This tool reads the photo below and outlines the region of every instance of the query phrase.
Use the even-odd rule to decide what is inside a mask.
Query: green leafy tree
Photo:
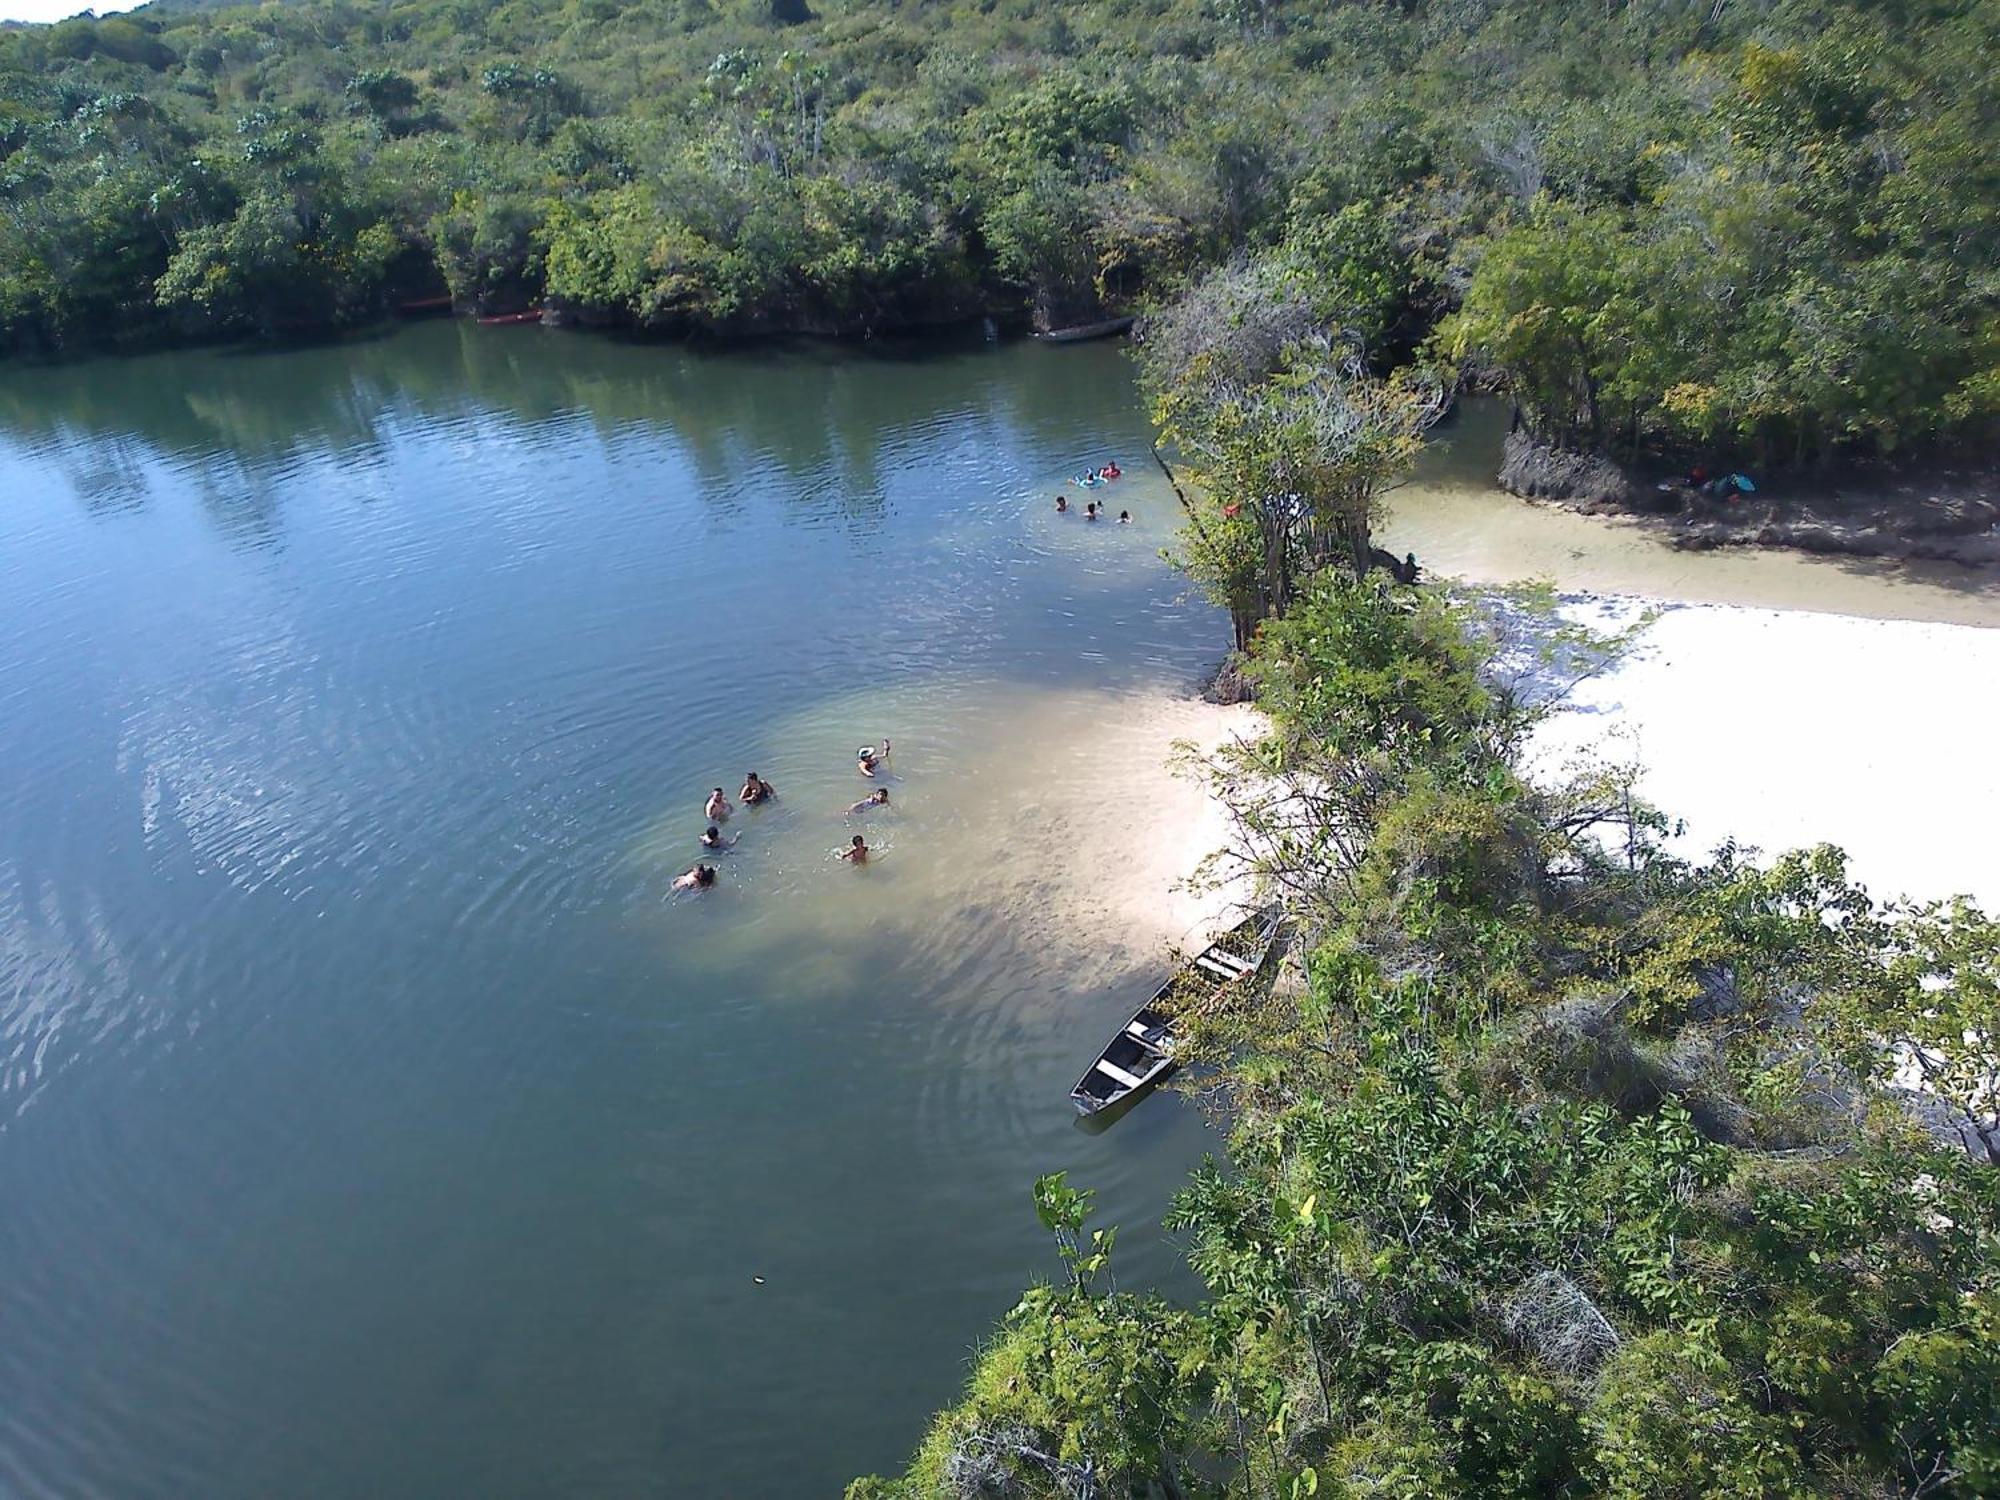
[[[1921,1021],[1940,1089],[1979,1089],[1995,947],[1985,919],[1963,907],[1884,911],[1847,883],[1837,855],[1822,849],[1759,871],[1730,855],[1691,867],[1656,847],[1657,821],[1626,819],[1623,858],[1603,847],[1619,788],[1541,786],[1521,768],[1523,730],[1542,710],[1510,686],[1522,635],[1545,634],[1542,671],[1592,671],[1593,653],[1511,600],[1472,604],[1326,576],[1253,645],[1271,732],[1217,771],[1241,838],[1272,796],[1296,802],[1265,828],[1278,854],[1257,868],[1308,936],[1298,985],[1240,994],[1182,1017],[1179,1075],[1228,1125],[1227,1162],[1198,1167],[1171,1211],[1205,1291],[1190,1310],[1095,1289],[1103,1240],[1087,1234],[1088,1196],[1045,1177],[1036,1198],[1071,1275],[1023,1298],[902,1477],[863,1482],[855,1496],[1078,1495],[1158,1489],[1253,1500],[1332,1494],[1508,1496],[1982,1495],[1994,1486],[2000,1363],[1994,1358],[2000,1198],[1980,1139],[1921,1128],[1898,1091]],[[1815,1080],[1804,1093],[1771,1086],[1779,1072]]]
[[[302,229],[290,202],[273,193],[257,193],[246,199],[228,222],[194,230],[181,238],[179,247],[157,284],[156,295],[162,306],[191,308],[219,326],[270,330],[290,291],[300,258],[296,242]]]
[[[1162,436],[1187,459],[1203,503],[1183,494],[1192,536],[1182,560],[1232,614],[1239,650],[1261,619],[1283,612],[1306,578],[1338,559],[1358,577],[1376,563],[1370,532],[1383,492],[1413,465],[1424,433],[1444,408],[1444,386],[1426,371],[1400,371],[1386,380],[1370,372],[1359,344],[1327,326],[1327,312],[1289,262],[1273,257],[1215,273],[1149,322],[1141,355]]]

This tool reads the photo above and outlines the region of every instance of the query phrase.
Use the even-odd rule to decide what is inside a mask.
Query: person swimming
[[[703,847],[712,850],[725,850],[733,844],[734,840],[724,836],[717,825],[712,824],[700,835],[700,842]]]
[[[1130,523],[1132,519],[1128,510],[1121,510],[1118,519],[1121,524],[1126,524]]]
[[[873,808],[890,806],[890,793],[886,786],[875,790],[867,797],[850,805],[847,811],[850,816]]]
[[[850,847],[837,853],[837,858],[857,865],[867,863],[870,852],[862,835],[857,834],[852,837]]]
[[[1070,510],[1066,494],[1059,494],[1055,499],[1054,509],[1058,513],[1066,514]]]
[[[1085,512],[1086,519],[1093,521],[1099,518],[1099,508],[1096,502],[1092,501],[1087,504]]]
[[[746,773],[746,779],[739,793],[740,800],[747,805],[753,805],[775,798],[775,790],[770,783],[761,779],[754,770]]]
[[[1103,478],[1108,480],[1119,478],[1122,472],[1114,460],[1107,462],[1097,473]]]
[[[891,752],[891,742],[885,737],[879,752],[872,747],[863,747],[857,751],[857,765],[861,775],[872,778]]]
[[[734,808],[726,798],[723,787],[715,787],[705,805],[705,816],[713,822],[718,822],[729,817]]]
[[[676,878],[671,887],[674,891],[702,889],[715,885],[716,871],[714,867],[698,863],[688,871]]]

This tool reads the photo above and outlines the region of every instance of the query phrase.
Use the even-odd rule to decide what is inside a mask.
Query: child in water
[[[1059,494],[1055,499],[1055,511],[1060,514],[1066,514],[1069,508],[1066,494]]]
[[[862,747],[857,753],[857,765],[861,775],[872,778],[891,752],[891,742],[885,737],[879,752],[872,747]]]
[[[1129,524],[1131,520],[1129,510],[1121,510],[1118,520],[1122,524]]]
[[[870,852],[862,835],[857,834],[853,836],[849,849],[838,851],[837,858],[858,865],[866,863]]]
[[[719,851],[727,849],[734,841],[723,836],[718,826],[711,824],[700,837],[700,842],[703,847],[710,850]]]
[[[874,808],[890,806],[890,793],[887,787],[877,789],[867,797],[850,805],[847,814],[852,815]]]
[[[671,889],[675,891],[703,889],[713,886],[716,876],[715,867],[698,864],[672,882]]]
[[[1093,501],[1087,503],[1085,512],[1087,520],[1094,521],[1099,518],[1099,511],[1097,503]]]

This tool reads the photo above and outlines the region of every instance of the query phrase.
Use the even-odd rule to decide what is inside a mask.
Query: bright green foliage
[[[1603,1472],[1603,1493],[1619,1500],[1750,1500],[1810,1493],[1803,1466],[1785,1422],[1748,1399],[1726,1361],[1699,1340],[1662,1333],[1650,1335],[1620,1353],[1605,1370],[1594,1407]]]
[[[1979,1147],[1993,1015],[1994,926],[1971,906],[1882,910],[1853,887],[1830,849],[1753,869],[1729,855],[1693,868],[1657,850],[1657,823],[1617,780],[1538,786],[1516,764],[1529,706],[1509,663],[1536,616],[1516,597],[1503,633],[1479,605],[1328,577],[1261,635],[1254,652],[1272,734],[1218,771],[1244,836],[1237,855],[1283,897],[1309,935],[1299,986],[1182,1019],[1191,1084],[1230,1124],[1228,1162],[1197,1169],[1171,1211],[1206,1293],[1191,1311],[1138,1297],[1093,1298],[1077,1273],[1088,1196],[1051,1177],[1036,1203],[1072,1266],[1071,1286],[1024,1299],[903,1477],[856,1487],[879,1498],[1160,1493],[1287,1500],[1310,1495],[1520,1497],[1988,1496],[2000,1481],[2000,1185]],[[1973,1122],[1962,1136],[1924,1131],[1882,1081],[1917,1082]],[[1587,670],[1591,644],[1547,626],[1558,657]]]
[[[269,324],[270,310],[285,297],[298,268],[300,227],[289,203],[273,194],[259,193],[242,202],[227,223],[203,226],[187,234],[156,284],[156,297],[163,306],[190,305],[223,324]]]
[[[988,1493],[1090,1495],[1158,1481],[1175,1493],[1177,1456],[1187,1448],[1206,1375],[1201,1333],[1193,1319],[1155,1299],[1092,1295],[1091,1281],[1107,1268],[1112,1232],[1086,1229],[1091,1192],[1070,1188],[1058,1173],[1035,1183],[1035,1208],[1071,1273],[1068,1286],[1032,1288],[1007,1316],[997,1339],[982,1354],[966,1402],[939,1418],[907,1476],[897,1482],[864,1479],[849,1489],[850,1500]]]
[[[1985,435],[2000,404],[2000,335],[1992,273],[2000,258],[1994,1],[1559,5],[1500,0],[1321,6],[1298,0],[1086,0],[1063,4],[649,0],[402,0],[376,7],[298,0],[281,6],[164,4],[123,16],[0,32],[0,348],[342,321],[444,291],[482,311],[546,301],[583,319],[679,331],[876,330],[990,313],[1067,324],[1160,305],[1238,257],[1274,255],[1323,329],[1380,375],[1407,361],[1465,304],[1436,346],[1510,382],[1536,425],[1564,441],[1741,448],[1770,461]],[[293,199],[292,287],[274,289],[264,209],[225,235],[241,204],[267,192]],[[1219,523],[1205,542],[1223,578],[1249,537]],[[379,225],[389,253],[356,243]]]
[[[1378,753],[1398,761],[1435,763],[1492,748],[1483,731],[1500,720],[1492,688],[1479,674],[1480,656],[1467,631],[1467,616],[1441,593],[1421,592],[1398,599],[1351,586],[1331,575],[1319,578],[1301,606],[1269,625],[1259,658],[1261,701],[1285,734],[1295,734],[1322,754],[1357,756]]]
[[[1947,1453],[1960,1472],[1955,1484],[1965,1494],[1990,1494],[2000,1491],[2000,1295],[1989,1283],[1980,1293],[1966,1298],[1955,1316],[1931,1330],[1907,1336],[1890,1348],[1873,1374],[1871,1394],[1886,1409],[1892,1438],[1917,1453]]]
[[[1560,181],[1510,215],[1482,258],[1448,338],[1458,352],[1501,366],[1540,434],[1560,444],[1707,447],[1752,453],[1765,463],[1825,456],[1845,446],[1884,450],[1986,425],[1996,413],[1992,297],[2000,155],[1993,146],[1995,12],[1978,4],[1939,11],[1920,37],[1897,23],[1900,8],[1830,10],[1810,33],[1758,40],[1681,64],[1678,80],[1711,93],[1709,110],[1650,121],[1647,136],[1599,144],[1629,153],[1630,173],[1619,192],[1580,192]],[[1522,140],[1538,162],[1548,152],[1531,127]]]
[[[1373,372],[1352,321],[1379,321],[1368,237],[1342,214],[1313,245],[1288,242],[1278,250],[1207,276],[1151,320],[1139,356],[1161,434],[1188,459],[1200,501],[1177,487],[1189,518],[1179,562],[1232,617],[1239,651],[1264,620],[1284,613],[1306,579],[1338,559],[1357,577],[1377,562],[1369,535],[1382,491],[1414,463],[1424,433],[1445,407],[1445,385],[1420,369],[1401,369],[1384,379]]]
[[[1155,1299],[1078,1298],[1043,1287],[1028,1292],[1007,1318],[998,1337],[982,1354],[966,1403],[940,1418],[907,1477],[895,1486],[850,1490],[850,1495],[923,1496],[990,1493],[1083,1494],[1086,1480],[1109,1493],[1168,1474],[1187,1443],[1201,1377],[1192,1320]]]

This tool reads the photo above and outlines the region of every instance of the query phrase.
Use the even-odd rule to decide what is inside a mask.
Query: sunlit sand
[[[740,842],[719,860],[725,888],[663,902],[659,922],[670,933],[696,903],[727,901],[744,945],[797,944],[836,978],[857,934],[947,954],[1004,933],[1064,975],[1066,989],[1087,990],[1163,960],[1171,948],[1198,942],[1223,919],[1236,892],[1195,889],[1189,877],[1226,836],[1225,815],[1198,781],[1177,769],[1179,742],[1211,748],[1228,736],[1255,732],[1255,712],[1166,691],[1105,695],[1003,683],[934,683],[888,705],[857,693],[850,715],[840,703],[771,732],[788,756],[759,749],[757,766],[781,788],[778,807],[737,812],[725,826]],[[683,808],[663,809],[634,848],[633,865],[659,887],[694,860],[704,785],[690,784]],[[852,750],[881,733],[895,741],[885,777],[892,805],[851,815],[844,810],[876,785],[855,772]],[[874,852],[866,868],[851,868],[833,857],[859,831]]]
[[[1934,899],[1966,892],[1991,909],[2000,906],[2000,680],[2000,630],[1926,622],[1854,618],[1820,613],[1692,605],[1665,606],[1628,661],[1575,693],[1577,709],[1544,726],[1537,749],[1552,763],[1590,751],[1641,765],[1643,794],[1687,825],[1678,847],[1696,856],[1733,837],[1769,854],[1821,842],[1837,843],[1850,855],[1851,873],[1877,896]],[[1601,601],[1572,607],[1596,618],[1630,617],[1637,604]]]

